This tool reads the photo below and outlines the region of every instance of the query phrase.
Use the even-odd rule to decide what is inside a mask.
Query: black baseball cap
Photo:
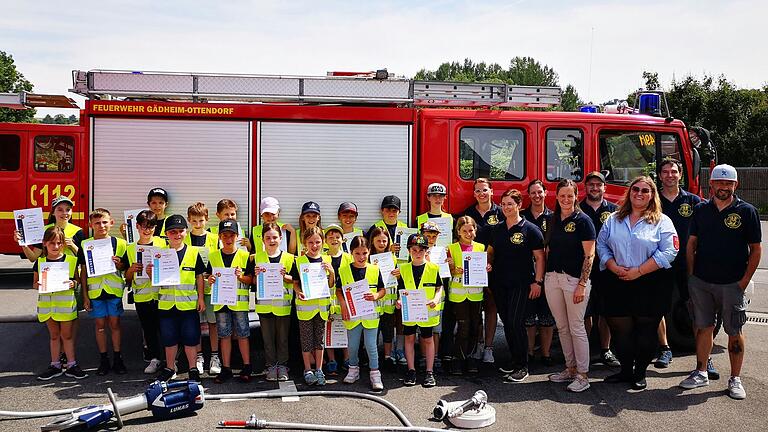
[[[397,208],[399,211],[401,208],[401,201],[397,196],[393,195],[388,195],[383,198],[381,205],[381,209],[392,207]]]
[[[162,188],[158,187],[150,190],[148,194],[147,199],[148,203],[150,201],[152,197],[157,196],[163,198],[167,203],[169,200],[167,191]]]
[[[238,229],[238,224],[236,220],[232,219],[227,219],[220,221],[218,228],[219,234],[226,232],[230,232],[235,234],[239,234]]]
[[[593,178],[599,179],[602,183],[606,183],[605,177],[601,172],[597,171],[593,171],[589,173],[588,173],[586,177],[585,178],[585,182],[588,181]]]
[[[413,246],[416,246],[424,248],[428,248],[429,247],[427,239],[423,235],[417,234],[411,234],[408,239],[407,244],[408,249]]]
[[[302,215],[308,213],[315,213],[320,214],[320,207],[318,203],[311,201],[307,202],[305,202],[302,207],[301,214]]]
[[[188,225],[186,219],[181,215],[175,214],[170,216],[165,219],[165,230],[168,231],[176,229],[187,229]]]

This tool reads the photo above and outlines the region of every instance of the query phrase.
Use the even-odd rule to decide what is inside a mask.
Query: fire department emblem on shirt
[[[690,205],[686,203],[684,203],[679,206],[678,211],[679,214],[684,217],[690,217],[692,213],[692,209]]]
[[[565,225],[564,230],[569,233],[575,232],[576,228],[575,222],[572,221]]]
[[[735,229],[740,227],[742,223],[741,218],[738,214],[734,213],[732,213],[727,216],[726,217],[724,221],[725,224],[728,228]]]
[[[611,214],[612,213],[608,211],[604,211],[604,212],[600,214],[600,219],[601,223],[605,223]]]
[[[516,244],[522,244],[524,240],[522,233],[514,233],[510,238],[511,243]]]
[[[547,228],[547,220],[545,219],[543,219],[541,228],[543,232],[546,232]]]
[[[498,224],[498,219],[496,215],[490,215],[487,219],[486,221],[488,225],[494,225]]]

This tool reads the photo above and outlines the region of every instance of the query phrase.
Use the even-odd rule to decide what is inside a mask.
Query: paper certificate
[[[136,263],[142,264],[143,268],[142,272],[135,274],[134,279],[149,279],[150,276],[147,270],[147,264],[151,263],[155,248],[151,246],[137,245],[136,250]]]
[[[440,228],[440,232],[436,241],[436,246],[442,246],[447,247],[451,243],[452,239],[453,220],[449,217],[441,217],[437,218],[430,218],[427,220],[434,223]]]
[[[429,316],[426,295],[426,291],[422,290],[401,290],[400,293],[402,316],[402,322],[425,322],[429,320]]]
[[[384,253],[376,254],[370,256],[369,259],[371,263],[378,266],[379,268],[382,279],[386,287],[397,286],[397,278],[391,274],[395,267],[393,256],[389,251]]]
[[[346,327],[344,326],[341,315],[335,314],[334,315],[330,315],[326,323],[326,330],[324,334],[324,344],[325,348],[348,348],[348,339]]]
[[[70,289],[69,266],[68,262],[44,262],[38,267],[39,279],[39,293],[42,294],[68,290]]]
[[[288,251],[288,241],[289,243],[288,237],[288,233],[285,228],[281,228],[281,240],[280,249],[283,253]]]
[[[173,249],[155,249],[152,261],[153,265],[152,274],[152,286],[159,286],[176,285],[180,284],[180,266],[177,251]]]
[[[483,287],[488,285],[487,258],[487,252],[462,252],[463,270],[464,271],[462,281],[463,285],[467,287]]]
[[[343,243],[342,245],[344,252],[351,253],[351,243],[353,239],[357,236],[361,236],[363,235],[362,231],[355,231],[343,234]]]
[[[301,281],[301,287],[306,301],[307,300],[326,298],[330,298],[330,292],[328,284],[328,277],[320,262],[314,263],[302,264],[299,266]]]
[[[19,232],[21,236],[19,244],[21,246],[33,245],[42,243],[43,236],[45,231],[45,225],[41,208],[30,208],[32,209],[14,210],[14,217],[16,224],[16,228]]]
[[[429,249],[429,261],[439,265],[439,274],[440,278],[447,278],[451,277],[450,267],[446,260],[447,256],[447,251],[445,247],[441,246],[434,246]]]
[[[237,287],[238,283],[234,267],[231,268],[215,267],[212,269],[212,273],[215,277],[215,281],[212,287],[211,298],[211,305],[221,305],[234,306],[237,302]]]
[[[371,301],[364,299],[365,293],[372,293],[368,282],[365,278],[353,283],[342,287],[342,290],[349,314],[350,321],[369,315],[375,314],[375,301]]]
[[[286,293],[283,284],[283,276],[281,272],[285,267],[280,263],[260,263],[255,266],[257,278],[256,284],[257,288],[256,298],[259,300],[273,300],[282,299]]]
[[[418,230],[414,228],[405,228],[397,227],[395,231],[395,243],[397,243],[401,246],[397,257],[399,261],[400,260],[407,260],[409,256],[407,246],[409,236],[418,232]]]
[[[111,238],[108,237],[103,239],[88,241],[83,242],[82,246],[84,251],[84,255],[86,263],[87,277],[93,277],[113,273],[117,271],[114,261],[112,259],[114,253],[113,251]]]
[[[124,221],[126,225],[126,239],[128,243],[133,243],[139,240],[139,235],[138,228],[136,218],[139,213],[146,209],[137,209],[135,210],[128,210],[124,211]]]
[[[199,246],[198,248],[197,246],[198,252],[198,254],[202,260],[205,266],[207,267],[209,263],[209,258],[210,250],[208,247],[204,246]]]

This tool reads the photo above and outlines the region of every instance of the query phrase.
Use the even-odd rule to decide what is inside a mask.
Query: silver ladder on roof
[[[73,74],[73,88],[69,91],[93,99],[129,98],[134,99],[158,99],[200,102],[209,101],[269,102],[319,103],[388,104],[419,106],[463,106],[550,107],[560,104],[561,92],[559,87],[509,85],[501,83],[476,83],[425,81],[389,77],[385,70],[376,73],[347,76],[294,76],[158,72],[102,70],[80,71],[75,70]]]

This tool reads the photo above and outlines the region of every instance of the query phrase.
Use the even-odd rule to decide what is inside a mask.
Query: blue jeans
[[[367,352],[369,360],[369,367],[373,370],[379,368],[378,359],[378,355],[377,338],[378,328],[366,329],[361,323],[354,328],[348,331],[348,346],[350,358],[349,361],[351,366],[359,366],[359,359],[358,355],[360,346],[361,335],[364,339],[365,348]]]

